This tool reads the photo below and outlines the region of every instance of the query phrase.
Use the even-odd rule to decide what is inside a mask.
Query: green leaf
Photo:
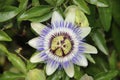
[[[88,14],[90,14],[90,12],[89,8],[84,0],[73,0],[74,4],[78,5],[79,8],[84,12]]]
[[[91,62],[95,64],[95,61],[90,54],[85,54],[86,58]]]
[[[55,4],[55,0],[45,0],[47,3],[53,6],[57,5]]]
[[[114,19],[117,23],[118,24],[120,25],[120,0],[109,0],[111,4],[112,8],[113,17]]]
[[[50,13],[47,13],[42,16],[35,17],[33,18],[28,19],[33,22],[42,22],[46,21],[50,19],[52,15],[52,12],[48,12]]]
[[[117,63],[117,59],[116,61],[117,57],[116,53],[117,52],[113,51],[109,58],[109,64],[111,69],[116,69],[117,65],[116,66]]]
[[[44,72],[42,70],[34,69],[32,70],[31,70],[28,72],[26,77],[25,80],[46,80],[46,78]]]
[[[66,0],[57,0],[57,6],[59,6]]]
[[[40,5],[39,0],[32,0],[32,6],[39,6]]]
[[[7,48],[2,44],[0,44],[0,52],[5,53],[7,54],[8,52]]]
[[[29,61],[27,61],[27,70],[30,70],[36,67],[37,64],[32,63]]]
[[[67,76],[65,76],[64,79],[61,80],[69,80],[71,79]]]
[[[0,30],[0,41],[12,41],[12,40],[4,31]]]
[[[57,6],[59,6],[66,0],[56,0],[57,2],[56,1]]]
[[[85,0],[89,3],[95,5],[99,7],[108,7],[108,5],[107,4],[102,1],[104,0]]]
[[[116,70],[110,70],[112,71],[98,73],[99,74],[95,75],[95,80],[112,80],[116,75],[117,77],[118,71]]]
[[[26,73],[26,68],[25,64],[21,59],[21,58],[16,55],[12,53],[9,53],[8,58],[9,60],[13,65],[15,67],[19,70],[24,73]]]
[[[80,67],[75,65],[74,67],[75,71],[74,78],[77,80],[79,80],[82,76],[83,74],[81,70],[80,71]]]
[[[108,7],[104,7],[106,8],[100,7],[98,7],[99,14],[101,22],[105,30],[105,31],[109,31],[111,25],[112,15],[111,7],[110,6]]]
[[[64,74],[62,70],[59,70],[57,71],[52,75],[47,78],[47,80],[60,80],[61,78],[66,78],[63,76]],[[66,79],[62,79],[64,80]]]
[[[26,9],[28,2],[28,0],[19,0],[20,4],[19,5],[19,9],[21,10]]]
[[[118,52],[120,52],[120,31],[118,27],[117,26],[119,25],[115,24],[112,24],[112,36],[113,42]]]
[[[104,37],[103,33],[97,30],[91,35],[93,36],[91,36],[93,40],[97,46],[104,54],[108,55],[108,50],[106,45],[106,41]]]
[[[18,1],[14,0],[0,0],[0,9],[1,9],[7,5],[8,6],[13,5]]]
[[[14,17],[19,13],[19,9],[16,7],[11,6],[7,6],[1,11],[0,12],[0,22],[3,22],[13,18]]]
[[[0,80],[15,80],[20,78],[24,78],[25,76],[23,74],[19,73],[15,73],[6,71],[7,72],[4,72],[2,76],[1,75]]]
[[[59,6],[66,0],[45,0],[47,3],[53,6]]]
[[[28,19],[40,16],[42,16],[47,13],[50,12],[51,8],[50,6],[45,5],[41,5],[39,6],[33,7],[22,14],[18,19],[19,21],[22,20],[28,20]]]

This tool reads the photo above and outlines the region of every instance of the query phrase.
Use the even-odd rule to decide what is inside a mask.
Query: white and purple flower
[[[66,73],[69,77],[73,77],[74,75],[74,64],[85,67],[88,65],[87,58],[86,60],[85,54],[88,53],[96,54],[97,53],[97,49],[95,47],[84,42],[83,39],[90,33],[91,29],[90,27],[80,27],[76,25],[75,24],[75,15],[70,13],[66,15],[66,17],[64,21],[63,18],[57,11],[54,11],[52,16],[51,25],[47,26],[44,25],[40,23],[31,23],[32,28],[37,32],[40,36],[29,41],[28,44],[39,51],[40,51],[40,53],[33,56],[30,60],[33,63],[35,63],[43,61],[47,63],[46,67],[46,71],[47,75],[50,75],[55,72],[58,67],[63,67]]]

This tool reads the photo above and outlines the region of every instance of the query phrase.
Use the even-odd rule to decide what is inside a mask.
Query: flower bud
[[[66,17],[68,14],[72,14],[71,17],[73,17],[74,23],[79,26],[82,27],[88,27],[89,25],[88,20],[86,16],[79,8],[80,7],[78,7],[74,5],[70,6],[66,9],[65,14]]]

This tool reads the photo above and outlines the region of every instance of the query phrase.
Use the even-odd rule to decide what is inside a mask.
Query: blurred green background
[[[120,0],[0,0],[0,80],[120,80]],[[98,50],[98,54],[96,55],[91,55],[85,56],[88,58],[89,62],[89,66],[86,68],[75,66],[75,74],[73,78],[69,78],[65,73],[64,70],[57,70],[53,75],[49,76],[46,75],[44,71],[45,64],[44,63],[38,64],[33,64],[29,62],[30,57],[35,53],[35,49],[31,48],[27,43],[29,40],[37,36],[31,29],[30,24],[32,22],[40,22],[46,25],[50,23],[51,16],[53,11],[57,10],[58,11],[64,16],[64,12],[67,7],[73,5],[75,5],[79,7],[85,14],[88,19],[90,27],[92,28],[92,30],[90,34],[86,39],[87,42],[96,46]]]

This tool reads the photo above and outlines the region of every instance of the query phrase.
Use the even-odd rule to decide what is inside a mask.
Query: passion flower
[[[73,64],[86,67],[88,64],[87,60],[85,56],[86,53],[91,53],[95,54],[97,53],[97,49],[95,47],[84,42],[83,39],[90,33],[91,29],[90,27],[82,27],[75,25],[74,21],[75,15],[73,15],[70,13],[67,14],[65,20],[63,20],[63,18],[56,10],[52,15],[51,25],[46,26],[40,23],[31,23],[32,28],[40,35],[38,37],[33,39],[28,42],[28,44],[39,51],[40,53],[33,56],[30,60],[33,63],[35,63],[43,61],[47,63],[46,67],[46,71],[47,75],[50,75],[55,72],[58,67],[63,67],[66,73],[69,77],[73,77],[74,75],[74,68]]]

